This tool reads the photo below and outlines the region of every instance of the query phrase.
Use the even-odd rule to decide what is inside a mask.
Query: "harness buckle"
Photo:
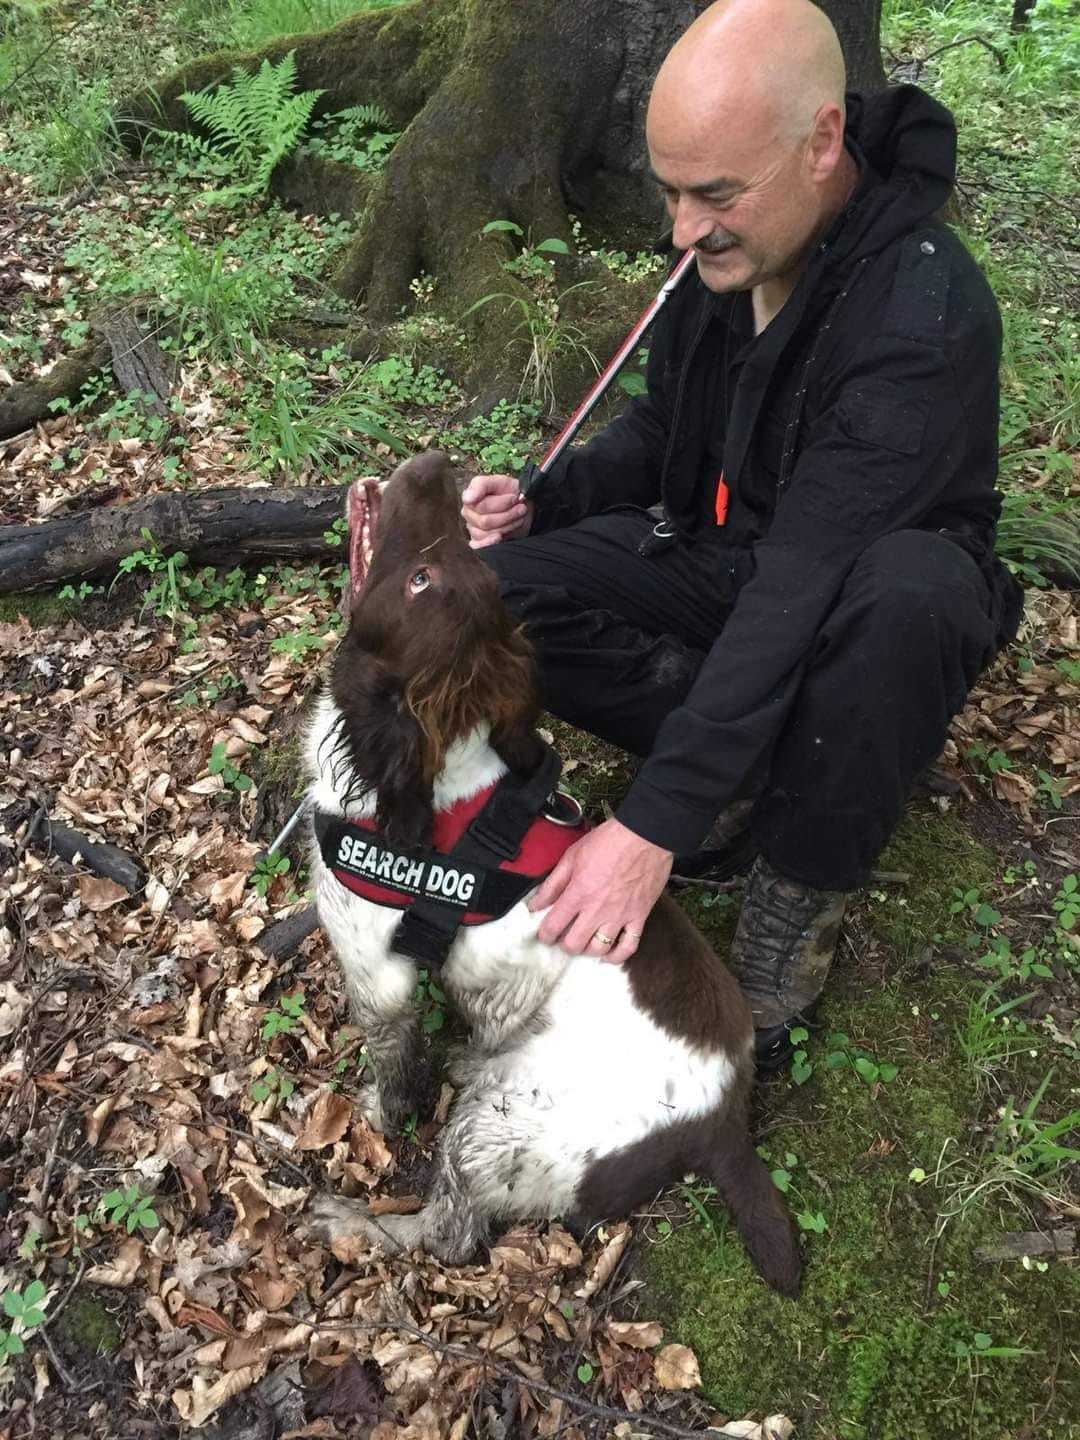
[[[650,533],[643,538],[638,547],[638,554],[643,558],[648,558],[668,548],[679,540],[678,531],[669,518],[665,514],[653,527]]]
[[[557,789],[550,795],[545,803],[543,811],[544,818],[556,825],[568,828],[577,828],[582,825],[584,817],[582,805],[573,795],[563,789]]]

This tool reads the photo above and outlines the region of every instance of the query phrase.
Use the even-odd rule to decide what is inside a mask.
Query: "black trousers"
[[[896,532],[871,543],[855,565],[820,631],[798,694],[763,774],[747,778],[745,791],[758,797],[752,819],[755,840],[768,861],[784,875],[821,889],[848,890],[860,887],[899,819],[917,776],[941,754],[949,724],[996,648],[989,587],[975,562],[958,545],[934,532]],[[654,522],[643,512],[619,510],[584,520],[571,528],[491,546],[479,552],[498,574],[505,603],[524,623],[538,655],[545,704],[552,713],[640,756],[647,756],[664,719],[688,695],[706,653],[722,630],[735,596],[717,599],[715,548],[680,544],[645,559],[637,547]]]

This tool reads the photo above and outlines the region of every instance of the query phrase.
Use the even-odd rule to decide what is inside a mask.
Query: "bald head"
[[[844,60],[836,32],[824,12],[807,0],[717,0],[690,26],[666,58],[655,82],[649,109],[649,127],[662,126],[677,115],[705,131],[734,124],[765,129],[778,138],[792,142],[806,137],[821,106],[831,102],[843,109],[846,78]]]
[[[673,221],[675,247],[696,249],[701,280],[714,291],[754,289],[756,314],[761,299],[771,296],[762,313],[774,312],[789,292],[816,238],[844,206],[857,178],[856,165],[845,149],[845,66],[837,35],[826,15],[808,0],[718,0],[691,25],[666,58],[656,78],[647,115],[647,137],[651,163]]]

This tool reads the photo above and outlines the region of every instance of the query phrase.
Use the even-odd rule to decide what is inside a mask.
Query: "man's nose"
[[[710,234],[715,227],[714,218],[709,214],[708,207],[700,200],[688,195],[680,195],[676,203],[673,219],[673,235],[672,242],[675,248],[683,250],[691,248]]]

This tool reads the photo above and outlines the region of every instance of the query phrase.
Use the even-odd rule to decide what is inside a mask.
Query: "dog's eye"
[[[430,583],[430,573],[425,569],[418,569],[411,577],[409,581],[409,589],[411,593],[415,595],[421,593],[429,587]]]

